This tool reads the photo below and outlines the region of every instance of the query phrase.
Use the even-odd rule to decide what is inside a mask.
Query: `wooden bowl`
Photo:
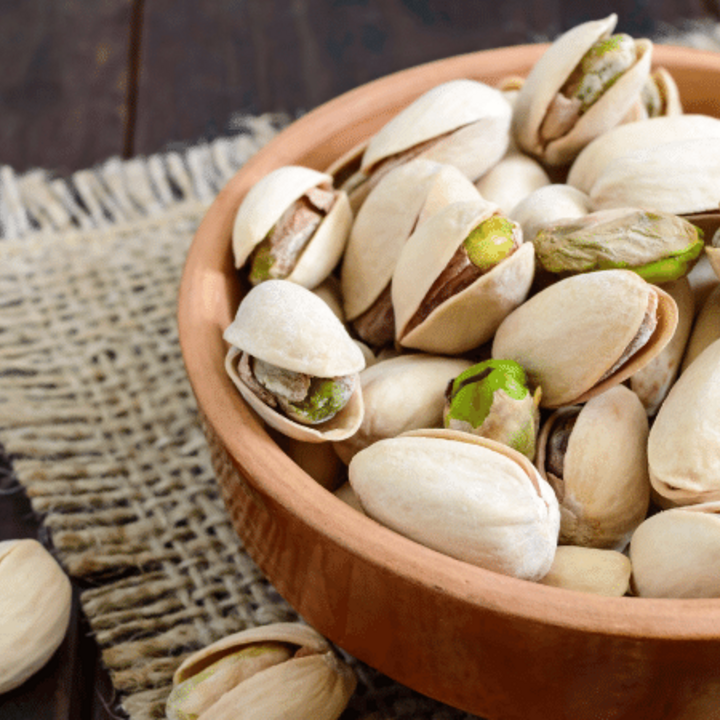
[[[418,95],[441,82],[466,76],[493,84],[509,74],[525,75],[547,46],[535,45],[479,52],[438,61],[388,76],[342,95],[297,120],[252,158],[218,195],[199,228],[188,255],[179,294],[179,332],[184,361],[198,403],[223,496],[235,528],[253,559],[284,598],[315,628],[357,658],[411,688],[450,705],[495,720],[635,720],[641,718],[710,720],[720,709],[720,600],[668,600],[602,597],[538,585],[487,571],[445,556],[390,531],[344,504],[308,475],[283,452],[241,398],[223,370],[226,347],[220,334],[233,319],[241,294],[231,259],[231,230],[236,209],[249,188],[272,169],[289,163],[322,169],[371,134]],[[720,54],[656,45],[654,62],[669,69],[678,83],[686,111],[719,116]]]

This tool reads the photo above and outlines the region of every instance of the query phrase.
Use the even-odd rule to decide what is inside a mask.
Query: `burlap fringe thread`
[[[123,162],[116,158],[62,180],[40,169],[17,176],[8,166],[0,168],[0,437],[12,459],[14,470],[49,529],[60,561],[84,588],[81,599],[124,709],[133,720],[162,719],[173,670],[189,652],[245,627],[298,618],[244,553],[221,502],[178,347],[175,314],[177,288],[187,247],[210,201],[239,167],[278,130],[278,117],[248,118],[242,133],[184,150]],[[458,720],[471,717],[419,696],[349,658],[359,672],[360,685],[343,720],[362,717]],[[667,32],[660,41],[720,51],[719,26],[701,22],[680,37]]]

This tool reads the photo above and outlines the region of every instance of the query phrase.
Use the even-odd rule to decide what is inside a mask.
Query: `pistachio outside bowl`
[[[710,720],[720,715],[720,600],[605,598],[526,582],[467,565],[401,537],[341,502],[284,454],[242,399],[225,373],[223,330],[232,320],[244,289],[237,282],[231,254],[231,230],[236,209],[251,186],[271,170],[289,163],[323,169],[366,138],[412,100],[436,84],[464,76],[494,84],[507,75],[525,75],[547,46],[533,45],[479,52],[442,60],[390,75],[340,96],[294,122],[248,162],[218,195],[200,226],[189,251],[180,289],[178,314],[181,349],[200,412],[222,494],[234,526],[252,558],[285,599],[318,631],[367,664],[421,693],[491,720]],[[656,45],[653,62],[668,68],[677,81],[686,111],[720,116],[720,54]]]

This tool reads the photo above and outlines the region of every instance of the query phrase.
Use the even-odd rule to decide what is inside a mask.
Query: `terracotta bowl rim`
[[[178,295],[178,322],[181,351],[191,385],[203,417],[209,423],[240,470],[259,493],[267,495],[336,544],[369,563],[400,574],[415,585],[531,621],[603,635],[615,635],[632,638],[717,639],[720,616],[720,599],[653,599],[632,597],[610,598],[545,586],[497,574],[450,558],[392,532],[344,504],[292,462],[272,440],[257,417],[247,407],[225,373],[216,355],[225,347],[215,312],[219,303],[228,303],[223,275],[232,265],[229,240],[233,214],[244,192],[268,167],[293,162],[293,143],[310,143],[316,128],[329,133],[323,125],[329,115],[351,108],[376,91],[388,92],[406,78],[476,62],[481,70],[511,59],[518,64],[535,61],[548,45],[536,44],[484,50],[420,65],[388,75],[338,96],[292,123],[249,160],[218,194],[200,224],[187,255]],[[681,46],[655,45],[653,65],[668,65],[668,69],[720,74],[720,54]],[[258,459],[258,450],[263,450],[261,463]]]

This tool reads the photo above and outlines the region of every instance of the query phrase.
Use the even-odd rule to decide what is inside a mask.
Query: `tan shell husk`
[[[633,531],[644,519],[648,511],[650,492],[647,462],[648,419],[644,408],[637,395],[621,384],[589,400],[580,410],[569,438],[565,455],[562,478],[558,478],[546,467],[548,438],[556,422],[578,408],[562,408],[553,413],[543,426],[538,443],[537,467],[556,492],[560,504],[561,524],[559,543],[623,551]]]
[[[176,671],[172,682],[177,686],[217,660],[253,643],[279,642],[291,645],[310,653],[295,657],[267,668],[253,675],[222,695],[212,706],[203,712],[202,717],[211,720],[225,720],[238,718],[274,720],[302,717],[311,717],[320,720],[336,720],[344,710],[356,686],[356,678],[351,668],[337,658],[327,641],[312,629],[299,623],[277,623],[240,632],[225,638],[192,655]]]
[[[396,438],[381,440],[357,454],[350,463],[349,479],[366,513],[401,534],[447,555],[484,568],[524,579],[537,580],[549,571],[555,551],[559,518],[557,501],[551,489],[524,456],[494,441],[455,431],[438,429],[413,431]],[[462,515],[456,512],[458,505],[464,508]]]
[[[542,388],[541,406],[549,408],[583,402],[624,381],[660,353],[670,340],[677,324],[677,310],[674,300],[663,290],[647,283],[636,274],[627,270],[607,270],[573,276],[559,281],[533,296],[514,311],[502,322],[495,335],[492,350],[493,358],[516,360],[526,371],[531,381]],[[621,356],[635,336],[643,320],[651,293],[657,293],[657,327],[649,341],[614,373],[601,380]]]
[[[527,155],[518,151],[509,153],[479,179],[475,182],[475,186],[483,197],[489,201],[495,203],[505,215],[510,215],[513,209],[524,199],[534,191],[551,183],[550,178],[539,162]]]
[[[676,381],[659,411],[651,429],[648,444],[648,460],[655,501],[662,507],[710,502],[720,500],[720,440],[717,429],[720,425],[720,341],[715,341],[702,352]]]
[[[679,373],[681,364],[688,342],[695,312],[694,298],[689,282],[685,276],[677,280],[662,284],[662,288],[672,296],[678,308],[678,324],[671,340],[657,356],[630,378],[629,387],[637,394],[650,416],[655,415]]]
[[[623,121],[638,98],[650,71],[652,51],[652,42],[642,39],[634,41],[639,58],[578,120],[574,127],[565,135],[549,142],[544,147],[540,137],[540,130],[549,105],[586,52],[599,39],[609,36],[617,23],[617,16],[613,14],[604,19],[585,23],[571,29],[558,38],[534,65],[515,102],[513,118],[513,133],[520,147],[550,165],[563,165],[571,162],[588,143]]]
[[[301,166],[284,166],[273,171],[257,182],[243,199],[235,218],[233,229],[232,244],[235,266],[239,268],[245,265],[253,250],[266,236],[288,207],[310,189],[321,185],[330,190],[332,183],[332,176]],[[334,204],[315,232],[300,256],[294,269],[286,279],[312,289],[321,283],[338,263],[346,244],[353,218],[347,195],[343,192],[338,192]]]
[[[392,280],[392,300],[395,313],[396,339],[402,346],[440,354],[458,354],[474,348],[489,340],[505,316],[521,303],[528,294],[534,273],[534,250],[531,244],[524,243],[510,256],[481,276],[469,287],[451,297],[434,309],[423,322],[407,334],[404,329],[419,307],[434,282],[473,228],[496,213],[496,206],[483,200],[472,202],[454,203],[428,219],[407,241],[398,260]]]
[[[625,595],[629,590],[632,567],[629,559],[622,553],[612,550],[566,545],[558,547],[550,571],[540,582],[545,585],[581,592],[586,592],[609,597],[620,597]]]
[[[21,685],[47,663],[63,641],[69,624],[72,599],[72,587],[68,578],[51,554],[35,539],[19,539],[0,541],[0,695]]]
[[[448,383],[472,364],[468,360],[414,353],[382,361],[362,371],[360,377],[365,412],[361,426],[353,436],[335,445],[335,450],[347,465],[356,453],[381,439],[397,436],[411,429],[442,427],[443,419],[444,393]]]
[[[347,245],[341,270],[341,283],[345,312],[348,319],[353,320],[370,308],[390,282],[394,268],[403,246],[418,223],[429,194],[433,189],[433,207],[443,202],[447,204],[455,199],[466,199],[471,192],[478,196],[472,184],[457,168],[418,158],[394,169],[381,179],[369,194],[359,211],[353,225]]]
[[[618,126],[599,137],[585,147],[575,160],[569,170],[567,183],[586,193],[590,191],[607,166],[625,156],[638,151],[672,142],[695,139],[720,138],[720,119],[710,116],[695,114],[686,114],[677,116],[652,118]]]
[[[522,226],[524,242],[532,243],[539,230],[544,227],[560,220],[580,218],[590,213],[592,209],[589,197],[580,190],[565,184],[554,183],[537,189],[515,206],[509,216]]]
[[[720,156],[720,138],[681,140],[635,150],[606,165],[588,193],[595,209],[630,206],[663,211],[679,215],[697,213],[720,212],[720,164],[714,160]]]
[[[480,121],[482,130],[486,132],[492,129],[495,136],[488,145],[493,146],[502,135],[509,136],[511,108],[499,90],[481,82],[465,79],[459,79],[440,84],[423,94],[382,127],[370,140],[363,156],[361,171],[367,173],[382,160],[432,139]],[[504,147],[495,162],[506,152]]]
[[[697,357],[711,344],[720,338],[720,285],[716,285],[707,297],[700,310],[695,320],[687,345],[683,359],[680,372],[683,373],[693,361]]]
[[[668,598],[720,598],[720,575],[719,569],[720,545],[720,503],[712,502],[681,508],[670,509],[657,513],[643,522],[633,535],[630,547],[630,557],[633,568],[632,583],[633,591],[641,597]]]

